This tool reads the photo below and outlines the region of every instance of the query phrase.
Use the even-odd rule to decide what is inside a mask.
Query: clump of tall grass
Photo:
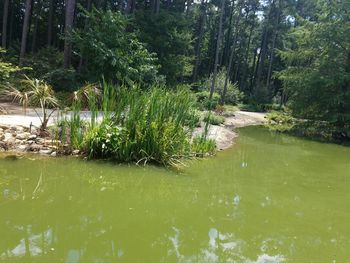
[[[154,162],[166,165],[175,165],[184,157],[188,157],[193,154],[190,141],[193,129],[198,124],[198,115],[195,110],[193,97],[189,91],[182,89],[172,92],[160,87],[154,87],[145,92],[137,88],[128,89],[123,87],[116,87],[105,83],[104,88],[104,93],[109,105],[111,105],[110,93],[113,93],[113,107],[105,105],[107,102],[103,103],[105,112],[110,112],[105,117],[101,124],[92,129],[87,135],[85,148],[90,158],[108,158],[123,162]]]
[[[82,88],[85,92],[75,91],[71,111],[60,114],[58,119],[56,137],[71,150],[78,149],[83,151],[92,159],[100,158],[114,160],[120,162],[128,162],[145,163],[152,162],[164,165],[178,165],[183,158],[202,156],[215,153],[215,142],[206,139],[204,135],[199,138],[192,139],[193,130],[200,122],[200,116],[195,108],[195,100],[191,92],[187,89],[182,88],[175,91],[170,91],[162,87],[153,87],[146,91],[136,88],[129,88],[111,85],[103,81],[102,88],[98,91],[87,86]],[[81,109],[89,108],[90,120],[81,120]],[[83,94],[83,100],[79,94]]]

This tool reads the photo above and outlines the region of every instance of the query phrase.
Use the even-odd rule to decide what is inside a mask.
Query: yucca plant
[[[41,110],[41,114],[39,114],[35,108],[33,108],[41,122],[41,132],[47,129],[48,122],[51,116],[54,112],[56,107],[58,106],[58,102],[54,94],[52,87],[45,82],[41,80],[35,79],[31,79],[26,76],[25,75],[25,79],[22,81],[23,85],[21,88],[9,87],[5,90],[4,94],[9,97],[12,97],[14,101],[15,101],[23,105],[23,111],[26,112],[28,105],[39,106]],[[50,113],[48,111],[50,107],[52,109]]]

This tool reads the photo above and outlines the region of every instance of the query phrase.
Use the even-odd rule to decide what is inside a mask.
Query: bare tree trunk
[[[132,10],[133,0],[127,0],[127,4],[125,10],[125,14],[131,14],[132,12]]]
[[[256,78],[256,89],[258,92],[261,88],[261,81],[263,68],[264,66],[267,53],[267,45],[268,31],[266,27],[263,33],[260,49],[259,57],[257,65]]]
[[[199,66],[201,62],[201,51],[204,33],[205,24],[206,16],[205,18],[206,12],[206,2],[203,0],[201,2],[201,11],[199,19],[199,33],[196,45],[195,65],[194,66],[192,76],[192,80],[194,83],[197,79],[198,71]]]
[[[250,93],[252,93],[254,80],[255,76],[256,66],[257,50],[257,48],[255,48],[254,51],[253,62],[250,74],[250,82],[249,87]]]
[[[249,62],[249,53],[251,42],[252,35],[253,31],[254,25],[252,25],[249,32],[248,41],[244,58],[244,64],[245,66],[243,70],[242,77],[242,78],[244,82],[244,89],[247,89],[249,85],[248,82],[247,78],[246,80],[247,74],[247,70],[249,66],[248,64]]]
[[[22,31],[21,47],[20,52],[19,64],[21,65],[23,62],[24,57],[26,52],[27,39],[28,35],[30,18],[31,14],[32,4],[32,0],[26,0],[25,13]]]
[[[65,38],[66,36],[64,47],[64,68],[66,68],[66,69],[70,67],[71,51],[71,44],[67,38],[69,35],[71,30],[72,30],[74,18],[75,6],[75,0],[66,0],[66,6],[65,25]]]
[[[81,55],[78,68],[78,71],[80,74],[86,64],[86,61]],[[87,5],[86,9],[90,12],[92,7],[92,0],[87,0]],[[85,19],[84,30],[87,30],[88,26],[88,18]]]
[[[38,2],[37,14],[36,15],[34,25],[32,41],[31,51],[32,53],[35,52],[36,48],[37,39],[38,27],[39,19],[41,15],[42,7],[42,3],[40,2]]]
[[[224,46],[221,58],[220,61],[221,59],[222,64],[226,65],[228,64],[228,60],[227,55],[229,53],[230,43],[232,31],[234,29],[235,25],[232,25],[232,21],[234,16],[235,8],[235,0],[233,0],[231,9],[230,14],[228,26],[228,31],[226,35],[225,45]],[[219,64],[221,64],[220,62]],[[222,62],[223,61],[225,62]]]
[[[159,14],[160,8],[160,0],[156,0],[156,4],[155,11],[156,14]]]
[[[278,34],[276,33],[273,39],[273,43],[272,44],[270,58],[268,71],[267,78],[266,87],[269,89],[271,78],[272,73],[272,69],[274,57],[274,53],[275,45]]]
[[[14,8],[11,8],[10,6],[10,22],[9,29],[8,44],[10,46],[12,42],[13,35],[13,31],[14,15]],[[13,7],[13,3],[11,3],[12,5]]]
[[[48,26],[47,31],[48,29],[47,36],[47,45],[50,46],[52,45],[52,39],[53,21],[53,17],[55,5],[55,0],[50,0],[49,11],[48,22]]]
[[[223,105],[224,105],[225,95],[226,97],[228,81],[230,76],[233,60],[237,40],[239,32],[238,27],[242,13],[242,9],[240,9],[238,17],[236,23],[236,31],[234,35],[233,44],[232,42],[231,52],[229,60],[229,64],[227,70],[223,91],[221,95],[220,104]]]
[[[222,0],[220,13],[219,28],[218,36],[217,41],[215,59],[214,66],[213,77],[211,85],[210,92],[209,101],[211,101],[215,90],[216,81],[218,64],[219,57],[219,53],[221,48],[222,28],[223,22],[224,9],[225,5],[225,0]]]
[[[6,48],[7,44],[7,32],[8,16],[9,4],[9,0],[4,0],[3,17],[2,34],[2,47],[5,48]]]
[[[271,77],[272,73],[273,62],[274,58],[274,51],[278,35],[278,28],[280,21],[280,1],[278,1],[277,4],[277,14],[275,20],[274,30],[275,30],[272,44],[270,58],[268,72],[266,86],[268,90],[270,86]]]

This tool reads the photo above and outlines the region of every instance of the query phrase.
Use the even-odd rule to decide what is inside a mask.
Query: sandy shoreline
[[[40,127],[40,119],[38,118],[34,109],[28,109],[24,115],[22,108],[12,103],[0,103],[0,107],[5,110],[5,114],[0,114],[0,151],[18,152],[25,153],[25,148],[24,146],[8,149],[4,146],[10,138],[15,143],[23,143],[18,140],[28,140],[28,138],[34,138],[34,133],[29,129],[32,127]],[[264,124],[266,121],[264,113],[249,112],[241,111],[237,111],[226,115],[224,124],[219,126],[215,125],[210,125],[208,133],[208,137],[216,141],[218,150],[224,150],[230,147],[234,144],[234,139],[238,136],[234,129],[247,126]],[[52,149],[46,145],[45,140],[41,140],[43,143],[43,149],[40,149],[41,153],[46,154],[54,155],[54,149]],[[50,121],[49,125],[56,123],[58,113],[54,112]],[[87,111],[81,113],[81,118],[88,120],[90,119],[90,113]],[[194,136],[201,134],[205,128],[201,127],[195,129]],[[41,112],[38,108],[36,111]],[[70,116],[68,112],[66,116]],[[37,140],[40,138],[35,138]],[[11,132],[12,138],[10,135]]]

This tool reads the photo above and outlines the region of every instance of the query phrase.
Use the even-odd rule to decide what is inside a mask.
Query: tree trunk
[[[41,15],[42,7],[42,3],[40,2],[38,2],[37,14],[36,15],[34,25],[32,41],[31,51],[32,53],[35,52],[36,48],[37,39],[38,27],[39,19]]]
[[[203,0],[201,2],[201,12],[198,23],[199,25],[199,33],[197,41],[196,46],[195,62],[192,75],[192,81],[194,82],[197,80],[198,70],[199,67],[201,62],[201,51],[204,33],[205,24],[206,16],[206,2]]]
[[[274,56],[274,51],[278,34],[278,28],[280,21],[280,1],[278,1],[277,12],[275,20],[274,31],[275,31],[274,33],[272,45],[271,50],[268,72],[267,76],[267,80],[266,85],[267,89],[269,89],[271,79],[272,71]]]
[[[75,8],[75,0],[66,0],[66,5],[65,24],[65,38],[66,36],[64,47],[64,68],[66,69],[70,67],[71,51],[71,44],[69,40],[67,39],[72,29],[73,25],[74,16]]]
[[[219,28],[218,36],[217,41],[215,56],[214,66],[213,77],[211,85],[210,92],[209,101],[211,102],[215,89],[217,73],[218,63],[219,58],[219,54],[221,47],[222,29],[223,19],[225,3],[225,0],[222,0],[220,13]]]
[[[224,105],[225,95],[226,97],[228,81],[230,76],[233,61],[234,53],[238,36],[239,32],[238,27],[240,20],[242,12],[242,9],[240,9],[238,17],[236,23],[236,31],[234,35],[233,44],[232,42],[231,52],[229,60],[229,64],[227,68],[227,71],[225,79],[223,91],[221,95],[220,104],[223,105]]]
[[[271,79],[273,63],[274,57],[274,53],[275,45],[278,34],[276,33],[273,39],[273,43],[272,44],[270,58],[268,71],[266,85],[267,89],[269,89]]]
[[[249,53],[251,42],[252,35],[253,31],[254,25],[252,25],[249,32],[248,41],[244,58],[244,66],[242,75],[242,79],[244,82],[244,90],[246,90],[247,89],[249,85],[248,86],[249,81],[250,80],[246,79],[247,75],[247,72],[249,65],[248,66],[249,60]]]
[[[52,45],[52,39],[53,21],[53,17],[55,5],[55,0],[50,0],[49,8],[48,25],[47,31],[48,29],[47,36],[47,45],[50,46]]]
[[[132,12],[133,0],[127,0],[127,4],[125,10],[125,14],[131,14]]]
[[[259,57],[257,66],[256,77],[256,89],[258,92],[261,88],[261,81],[263,68],[264,66],[267,53],[267,44],[268,32],[267,28],[265,28],[263,34],[260,49]]]
[[[25,13],[22,31],[21,45],[19,62],[20,66],[23,62],[23,61],[26,51],[27,40],[29,28],[29,24],[32,6],[32,0],[26,0]]]
[[[230,43],[232,31],[235,27],[235,25],[232,25],[233,15],[234,17],[235,5],[235,1],[233,0],[232,3],[232,5],[230,15],[228,26],[228,31],[226,35],[226,37],[224,49],[222,53],[221,61],[225,61],[221,64],[227,65],[228,63],[228,59],[227,54],[229,53]]]
[[[9,0],[4,0],[3,17],[2,34],[2,47],[5,48],[6,48],[7,44],[7,32],[8,16],[9,4]]]
[[[86,61],[81,55],[78,68],[78,72],[81,73],[86,64]],[[87,0],[87,5],[86,9],[90,12],[92,7],[92,0]],[[88,26],[88,18],[85,19],[84,30],[87,30]]]
[[[11,45],[13,36],[13,31],[14,15],[14,7],[13,7],[14,5],[12,1],[10,9],[11,10],[10,13],[10,19],[9,32],[8,41],[7,41],[9,46]]]
[[[160,0],[156,0],[156,4],[155,11],[156,14],[159,14],[160,8]]]

